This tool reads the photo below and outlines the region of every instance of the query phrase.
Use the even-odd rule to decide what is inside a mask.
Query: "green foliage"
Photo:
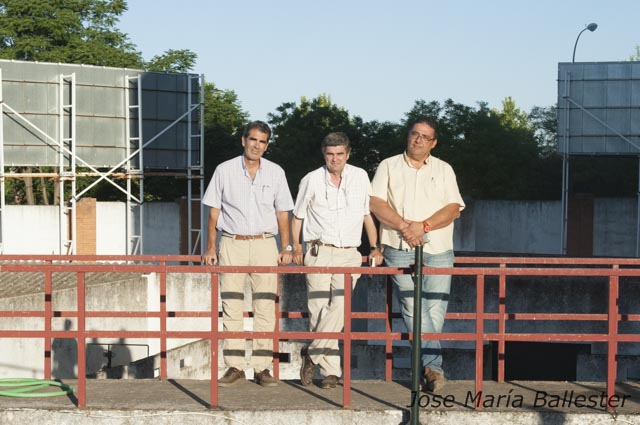
[[[248,114],[242,108],[235,91],[218,89],[213,83],[205,83],[205,103],[204,107],[205,115],[204,121],[205,127],[205,171],[206,181],[209,181],[217,165],[242,153],[241,138],[242,132],[248,121]]]
[[[269,122],[272,126],[273,140],[266,155],[271,160],[285,168],[290,189],[294,197],[297,192],[299,181],[310,171],[324,164],[320,148],[321,141],[328,133],[341,131],[347,134],[352,144],[352,150],[350,163],[360,166],[364,165],[360,142],[361,138],[354,122],[345,109],[333,104],[329,96],[323,94],[311,100],[302,97],[299,105],[294,102],[285,103],[278,107],[275,114],[269,114]]]
[[[538,145],[541,148],[542,156],[554,155],[557,151],[557,106],[544,107],[533,107],[528,116],[528,121],[533,128]]]
[[[560,178],[549,187],[540,184],[538,179],[545,163],[552,162],[544,160],[533,125],[529,122],[527,114],[518,109],[510,97],[503,102],[503,110],[490,110],[485,103],[479,103],[476,108],[456,103],[449,99],[441,105],[437,102],[416,101],[412,110],[406,114],[404,137],[408,125],[419,115],[431,116],[438,121],[438,143],[432,152],[436,156],[450,163],[455,168],[460,189],[464,196],[480,199],[536,199],[555,198],[561,192],[554,189],[561,184]]]
[[[635,52],[631,55],[630,56],[628,60],[631,61],[640,61],[640,45],[636,45],[635,48]]]
[[[128,38],[115,27],[120,16],[126,11],[127,5],[126,0],[1,0],[0,5],[0,58],[32,61],[78,63],[107,66],[140,68],[143,64],[142,57]]]
[[[528,115],[520,110],[516,105],[514,100],[510,97],[506,97],[502,102],[502,111],[493,110],[493,112],[498,115],[503,126],[513,129],[521,129],[526,130],[529,126]]]
[[[160,55],[156,55],[145,65],[145,69],[152,71],[160,71],[180,73],[186,73],[190,71],[194,68],[197,58],[197,54],[187,49],[175,50],[171,49]]]

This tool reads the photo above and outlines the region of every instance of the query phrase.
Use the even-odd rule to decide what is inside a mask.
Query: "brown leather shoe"
[[[304,347],[301,351],[301,356],[302,362],[300,372],[300,378],[302,386],[308,386],[312,385],[313,376],[314,372],[315,365],[310,357],[308,353],[308,349]]]
[[[337,376],[333,375],[329,375],[323,379],[320,385],[320,388],[325,389],[337,388],[336,387],[338,382],[339,382],[339,378]]]
[[[229,367],[225,373],[218,381],[218,385],[221,387],[227,387],[232,385],[236,383],[240,380],[245,378],[245,372],[234,367]]]
[[[273,387],[277,385],[278,381],[270,375],[270,373],[268,369],[264,369],[263,371],[256,374],[255,377],[255,382],[260,385],[264,387]]]
[[[433,371],[429,368],[425,368],[424,375],[424,389],[429,392],[436,393],[440,392],[445,385],[446,381],[444,374],[440,372]]]

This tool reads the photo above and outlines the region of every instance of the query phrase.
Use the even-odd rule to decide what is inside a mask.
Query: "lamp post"
[[[578,42],[579,39],[581,35],[584,31],[588,30],[592,32],[596,30],[598,25],[595,23],[590,23],[579,33],[577,37],[575,42],[573,51],[572,62],[575,63],[575,57],[576,49]]]

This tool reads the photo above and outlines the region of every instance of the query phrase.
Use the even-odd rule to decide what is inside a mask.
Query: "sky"
[[[189,49],[199,55],[194,71],[221,89],[235,91],[250,119],[264,120],[284,102],[299,102],[301,97],[313,98],[327,93],[333,102],[367,121],[400,121],[418,99],[441,102],[449,98],[466,105],[474,106],[481,100],[498,109],[504,97],[511,96],[522,110],[528,111],[534,106],[551,106],[557,102],[557,70],[559,62],[571,62],[576,36],[592,21],[599,25],[595,32],[586,31],[581,35],[576,52],[576,62],[603,62],[627,60],[640,42],[640,0],[451,0],[447,1],[415,0],[226,0],[128,0],[128,7],[117,26],[148,60],[170,49]]]

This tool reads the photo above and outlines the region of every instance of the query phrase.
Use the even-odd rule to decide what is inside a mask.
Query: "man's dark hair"
[[[412,129],[415,124],[423,124],[427,125],[433,129],[434,131],[434,136],[437,140],[438,136],[438,132],[437,123],[433,118],[425,116],[418,116],[412,123],[410,129],[411,127]]]
[[[267,134],[268,136],[267,140],[271,139],[271,130],[268,124],[262,121],[256,120],[257,121],[250,122],[245,128],[243,133],[243,137],[245,138],[249,135],[250,131],[255,129],[259,130],[259,131]]]
[[[333,132],[324,137],[321,143],[321,148],[323,155],[325,152],[327,147],[332,146],[344,146],[348,154],[351,149],[350,145],[350,141],[347,135],[343,132]]]

